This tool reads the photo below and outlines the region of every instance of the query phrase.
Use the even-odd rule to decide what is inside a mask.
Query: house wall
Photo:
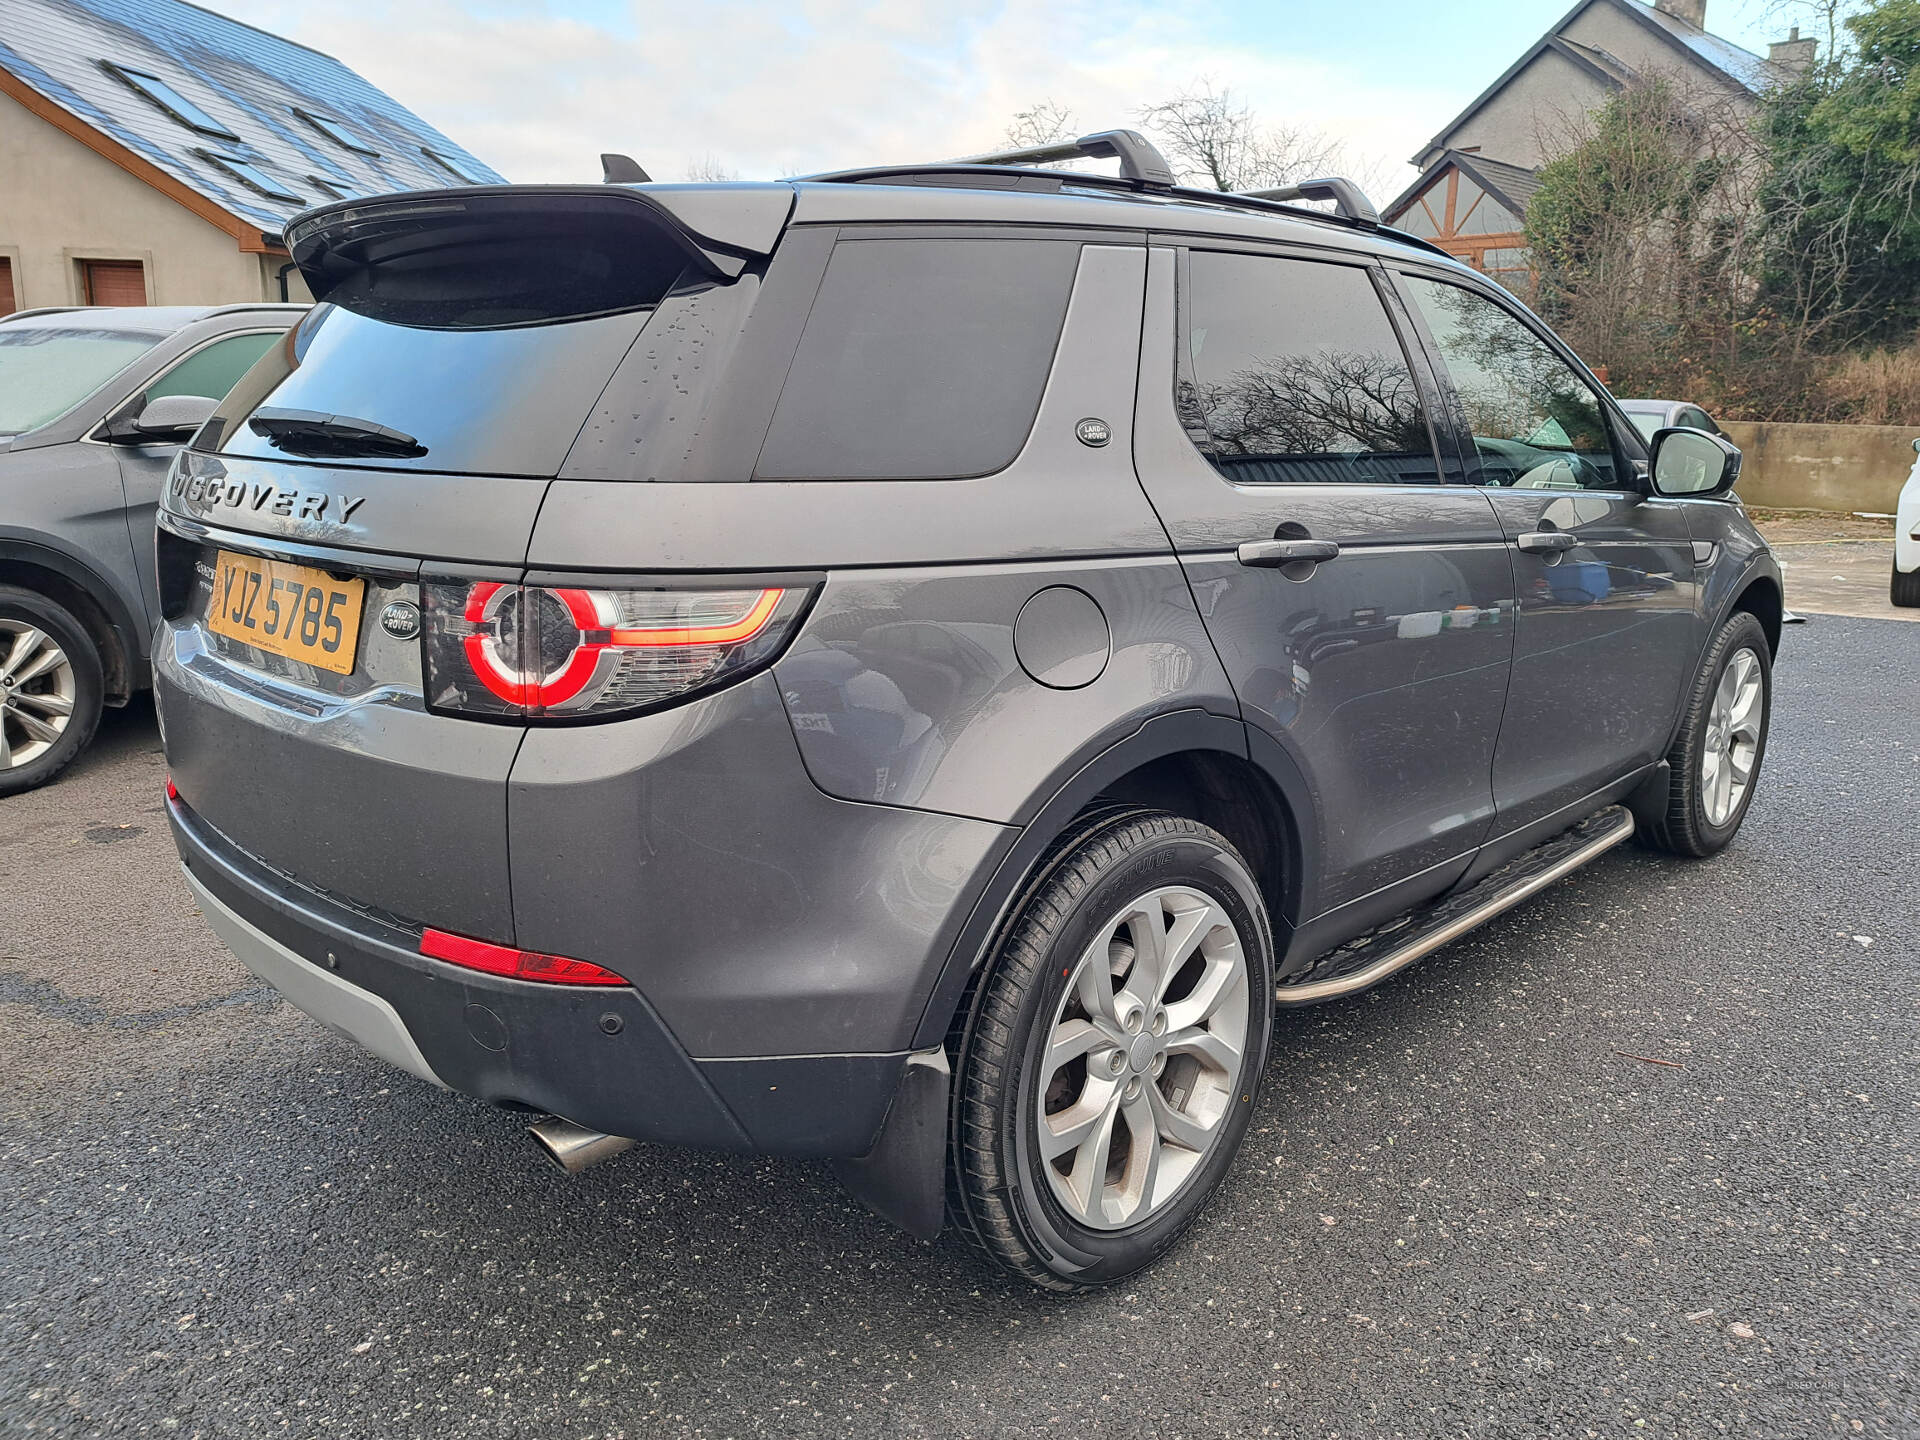
[[[1529,168],[1537,167],[1546,159],[1540,139],[1563,130],[1587,112],[1604,103],[1612,92],[1589,72],[1556,51],[1546,49],[1463,123],[1450,131],[1423,158],[1423,164],[1444,148],[1479,151],[1497,160]]]
[[[1416,162],[1425,166],[1444,148],[1468,149],[1475,147],[1492,158],[1531,168],[1543,164],[1556,139],[1563,142],[1586,113],[1602,105],[1615,91],[1587,70],[1554,50],[1546,50],[1461,124],[1438,139]],[[1606,54],[1638,75],[1678,77],[1702,107],[1715,102],[1750,108],[1753,98],[1610,4],[1589,4],[1558,32],[1565,40]]]
[[[149,304],[237,303],[281,298],[275,276],[283,258],[241,252],[234,239],[6,96],[0,94],[0,253],[12,261],[16,305],[21,308],[82,303],[79,259],[141,260],[146,266]],[[309,299],[293,271],[294,299]]]

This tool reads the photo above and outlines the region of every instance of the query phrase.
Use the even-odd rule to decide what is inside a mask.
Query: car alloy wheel
[[[0,616],[0,772],[32,764],[60,741],[74,712],[76,700],[76,674],[71,659],[47,632],[25,621]]]
[[[1037,1092],[1039,1150],[1055,1198],[1078,1223],[1106,1231],[1139,1223],[1176,1198],[1219,1143],[1235,1097],[1248,1038],[1249,986],[1241,938],[1223,906],[1197,890],[1176,886],[1149,891],[1121,909],[1084,951],[1054,1014]]]
[[[1725,825],[1738,810],[1751,781],[1761,737],[1763,702],[1763,683],[1760,662],[1751,650],[1742,648],[1731,657],[1722,674],[1710,708],[1701,761],[1701,801],[1708,822],[1716,827]]]

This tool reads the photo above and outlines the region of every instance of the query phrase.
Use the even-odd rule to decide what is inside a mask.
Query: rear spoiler
[[[491,243],[521,241],[537,247],[544,237],[587,236],[607,254],[617,255],[630,239],[636,252],[657,252],[664,243],[714,280],[730,280],[775,247],[794,205],[794,187],[781,183],[561,186],[491,186],[412,192],[337,202],[296,215],[284,230],[287,247],[317,301],[323,300],[346,280],[379,265],[396,274],[427,262],[435,252],[484,238]]]

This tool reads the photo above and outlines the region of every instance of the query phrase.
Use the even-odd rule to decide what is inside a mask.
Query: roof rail
[[[1340,217],[1371,228],[1380,226],[1379,213],[1361,189],[1351,181],[1342,177],[1323,177],[1303,181],[1293,185],[1239,193],[1247,198],[1279,202],[1303,200],[1333,200]]]
[[[13,311],[0,317],[0,323],[13,320],[53,314],[74,312],[95,307],[71,305],[59,305],[27,308]]]
[[[1080,158],[1118,158],[1121,176],[1142,188],[1171,189],[1176,181],[1170,166],[1157,148],[1134,130],[1111,130],[1091,133],[1074,140],[1037,146],[1021,147],[955,159],[924,167],[900,167],[896,173],[912,173],[915,169],[940,170],[958,166],[1017,166]],[[830,179],[835,176],[820,176],[809,178]]]

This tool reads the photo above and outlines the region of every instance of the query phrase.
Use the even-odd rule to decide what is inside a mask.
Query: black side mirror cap
[[[1743,452],[1722,436],[1697,428],[1669,427],[1658,430],[1651,439],[1648,475],[1654,494],[1666,497],[1713,497],[1729,492],[1740,478]]]

